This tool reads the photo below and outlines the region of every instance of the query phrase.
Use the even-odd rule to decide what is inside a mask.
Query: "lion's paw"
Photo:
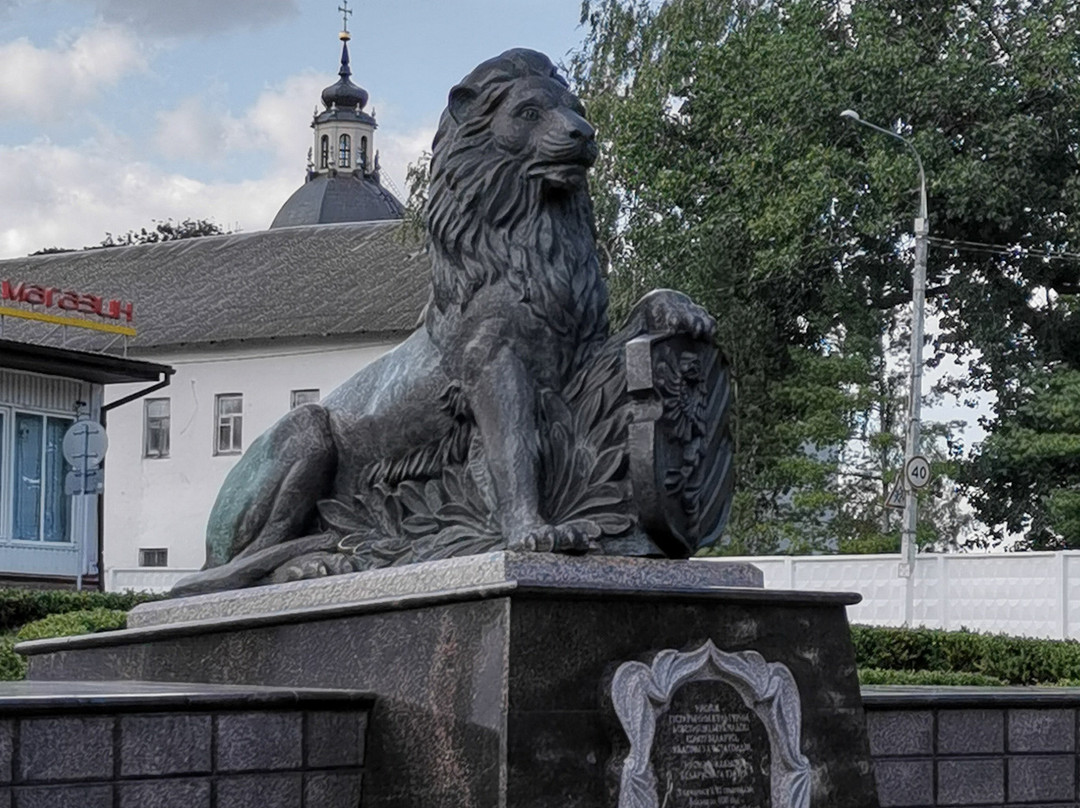
[[[508,549],[512,551],[543,552],[558,552],[576,554],[599,551],[599,546],[595,540],[602,534],[599,525],[589,520],[575,520],[558,525],[542,524],[524,527],[509,537]]]
[[[653,291],[644,297],[639,304],[642,308],[648,333],[665,335],[676,334],[683,334],[698,340],[711,340],[715,334],[716,326],[715,319],[702,307],[695,303],[687,296],[677,291],[662,289]]]
[[[355,571],[348,557],[340,553],[322,552],[314,552],[299,556],[275,570],[271,577],[272,583],[281,583],[290,581],[311,579]]]

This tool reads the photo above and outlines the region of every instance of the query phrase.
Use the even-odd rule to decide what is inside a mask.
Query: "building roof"
[[[162,381],[173,374],[173,368],[166,365],[114,356],[65,349],[0,339],[0,367],[14,370],[27,371],[81,380],[98,384],[129,383],[147,381]]]
[[[292,227],[144,245],[63,253],[0,261],[0,281],[40,285],[133,302],[138,335],[127,343],[134,350],[234,341],[311,337],[368,335],[393,339],[413,329],[429,294],[429,259],[415,244],[403,244],[398,221]],[[48,328],[41,324],[4,317],[2,338],[75,349],[121,351],[123,338],[77,328]]]
[[[361,176],[358,172],[334,176],[320,175],[312,178],[297,189],[284,204],[275,217],[271,225],[271,229],[301,225],[392,220],[401,220],[404,210],[400,202],[387,190],[382,187],[375,176]]]

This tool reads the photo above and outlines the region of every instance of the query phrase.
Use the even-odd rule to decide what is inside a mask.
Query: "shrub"
[[[164,595],[142,592],[105,593],[99,592],[77,592],[62,590],[36,590],[9,588],[0,590],[0,634],[13,631],[29,622],[41,619],[49,615],[98,608],[128,611],[139,603],[161,599]]]
[[[924,671],[892,670],[876,668],[859,668],[858,673],[860,685],[925,685],[948,686],[1003,686],[1007,683],[999,679],[981,674],[962,671]]]
[[[1053,684],[1080,679],[1080,642],[1072,640],[1049,640],[974,633],[965,630],[949,631],[921,628],[891,628],[854,625],[851,632],[859,668],[895,670],[975,673],[1016,685]]]
[[[16,641],[12,634],[0,636],[0,681],[9,681],[20,680],[25,677],[27,665],[24,659],[14,651],[13,647]]]
[[[72,636],[126,628],[127,612],[122,610],[95,608],[91,609],[54,614],[25,625],[15,634],[18,642]]]

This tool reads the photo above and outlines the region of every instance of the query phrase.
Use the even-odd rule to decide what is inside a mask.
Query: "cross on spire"
[[[352,10],[348,8],[348,0],[343,0],[343,5],[338,7],[338,10],[343,14],[343,32],[348,34],[348,18],[353,14]]]

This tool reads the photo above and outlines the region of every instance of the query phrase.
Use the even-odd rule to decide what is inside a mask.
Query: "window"
[[[329,138],[327,135],[323,135],[321,139],[320,150],[320,168],[324,169],[328,168],[329,160]]]
[[[294,409],[306,403],[317,403],[321,398],[319,389],[300,389],[291,391],[291,396],[290,409]]]
[[[349,168],[351,164],[351,139],[349,135],[345,134],[340,136],[339,145],[339,168]]]
[[[14,415],[12,509],[12,538],[21,541],[70,542],[70,503],[64,489],[65,476],[72,469],[62,455],[62,439],[67,429],[73,423],[72,419],[16,411]]]
[[[216,426],[215,447],[215,454],[239,454],[242,450],[242,420],[243,398],[241,394],[222,394],[215,397]]]
[[[359,152],[359,166],[366,171],[368,167],[367,154],[367,137],[361,137],[361,144]]]
[[[139,567],[168,567],[168,548],[139,548]]]
[[[144,407],[144,451],[143,456],[147,458],[165,458],[169,457],[170,439],[170,415],[171,403],[169,398],[150,398],[145,400]]]

